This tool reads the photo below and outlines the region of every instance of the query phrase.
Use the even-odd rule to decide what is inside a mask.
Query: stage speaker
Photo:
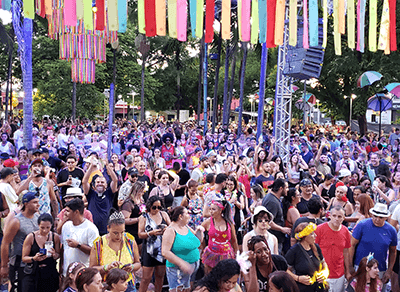
[[[303,22],[299,20],[298,23],[297,38],[297,42],[296,46],[288,46],[285,65],[283,74],[294,78],[300,80],[306,80],[312,78],[318,78],[321,72],[324,56],[324,48],[322,47],[323,35],[322,19],[319,19],[318,40],[318,46],[314,47],[309,47],[309,49],[303,49]]]

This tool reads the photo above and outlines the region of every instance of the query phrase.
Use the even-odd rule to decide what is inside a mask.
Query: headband
[[[315,223],[310,222],[302,231],[295,234],[295,238],[298,240],[302,240],[300,239],[309,235],[316,230],[317,227]]]
[[[68,274],[71,274],[76,267],[81,263],[77,262],[73,262],[69,268],[68,270]]]
[[[213,201],[212,199],[211,204],[217,205],[221,210],[224,210],[224,207],[222,203],[214,200]]]
[[[374,254],[374,253],[369,253],[367,257],[367,265],[374,257],[373,258]]]

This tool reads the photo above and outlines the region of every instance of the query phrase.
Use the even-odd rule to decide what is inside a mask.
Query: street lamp
[[[350,131],[351,129],[351,125],[352,109],[352,101],[358,97],[354,94],[351,94],[350,103],[350,108],[349,121]],[[348,96],[344,95],[344,99],[350,98]]]
[[[249,96],[249,100],[251,104],[251,122],[253,122],[253,115],[252,117],[253,109],[253,103],[255,100],[255,94],[254,96],[253,94]]]
[[[209,117],[210,115],[210,121],[211,119],[212,113],[211,115],[212,111],[212,102],[213,98],[211,97],[207,97],[207,99],[210,103],[210,113]]]

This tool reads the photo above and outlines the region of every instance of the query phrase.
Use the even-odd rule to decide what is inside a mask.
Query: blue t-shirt
[[[360,240],[356,248],[354,264],[358,266],[362,258],[368,256],[369,252],[374,253],[374,257],[379,263],[379,271],[387,271],[386,262],[388,250],[390,246],[397,246],[397,236],[395,228],[385,221],[384,227],[376,227],[373,223],[371,218],[363,220],[357,224],[354,230],[352,235],[355,239]]]
[[[88,210],[92,213],[93,217],[93,222],[97,227],[101,236],[107,233],[107,227],[109,215],[110,210],[113,205],[114,194],[110,187],[102,194],[104,195],[100,197],[96,191],[91,188],[87,195],[88,205]]]

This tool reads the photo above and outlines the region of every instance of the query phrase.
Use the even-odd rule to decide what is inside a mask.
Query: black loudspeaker
[[[306,80],[312,78],[318,78],[321,72],[324,56],[324,49],[322,46],[323,38],[323,34],[322,19],[319,19],[318,47],[309,47],[309,49],[303,49],[303,22],[298,20],[297,38],[297,42],[296,46],[288,46],[285,65],[283,74],[294,78],[300,80]]]

